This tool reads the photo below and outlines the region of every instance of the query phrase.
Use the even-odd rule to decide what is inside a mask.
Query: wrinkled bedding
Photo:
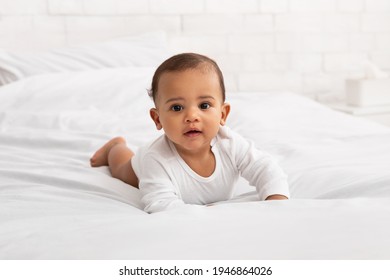
[[[259,93],[227,92],[227,100],[233,107],[227,125],[256,143],[257,147],[271,153],[278,161],[288,175],[292,199],[288,201],[258,201],[254,189],[243,180],[238,182],[235,198],[209,207],[188,205],[184,208],[153,214],[144,213],[138,190],[111,177],[107,167],[90,168],[89,158],[106,140],[118,135],[124,136],[133,150],[159,136],[147,112],[154,105],[146,94],[154,69],[145,67],[126,67],[75,72],[37,75],[0,87],[0,259],[390,259],[390,128],[336,112],[302,96],[289,92],[267,92]]]

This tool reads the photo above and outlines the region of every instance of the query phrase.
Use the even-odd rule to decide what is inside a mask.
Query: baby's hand
[[[271,195],[266,198],[265,200],[285,200],[289,199],[287,197],[283,195],[275,194],[276,195]]]

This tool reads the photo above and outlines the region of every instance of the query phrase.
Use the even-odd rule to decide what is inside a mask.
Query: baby
[[[139,149],[136,155],[127,147],[125,138],[119,137],[110,140],[91,157],[91,165],[95,167],[108,165],[112,176],[140,189],[146,212],[152,213],[169,209],[188,204],[208,205],[216,202],[232,199],[235,183],[240,175],[247,179],[251,185],[256,187],[260,200],[287,199],[289,195],[287,177],[271,156],[255,148],[253,144],[225,126],[230,110],[230,105],[225,102],[225,87],[222,73],[215,61],[205,56],[193,53],[183,53],[169,58],[158,67],[154,74],[149,94],[153,99],[155,107],[150,110],[150,115],[158,130],[164,129],[164,134],[150,144]]]

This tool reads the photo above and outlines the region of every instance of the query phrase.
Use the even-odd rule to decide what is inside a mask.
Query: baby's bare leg
[[[104,166],[109,166],[110,171],[113,177],[121,180],[135,187],[138,187],[138,179],[132,167],[131,163],[131,159],[135,154],[127,147],[125,139],[121,137],[117,137],[112,139],[97,151],[95,153],[90,160],[91,166],[95,167]]]

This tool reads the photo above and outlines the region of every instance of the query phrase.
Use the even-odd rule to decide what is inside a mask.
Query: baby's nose
[[[185,121],[188,123],[189,122],[194,122],[199,121],[199,109],[197,108],[189,108],[187,112]]]

